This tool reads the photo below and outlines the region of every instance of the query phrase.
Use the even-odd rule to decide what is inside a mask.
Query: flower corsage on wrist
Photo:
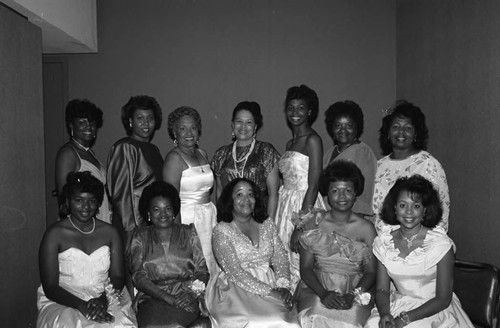
[[[359,305],[362,306],[367,305],[370,303],[371,299],[371,294],[367,292],[363,292],[361,287],[357,287],[350,292],[354,297],[354,302]]]
[[[206,286],[204,282],[198,279],[196,279],[191,283],[189,287],[196,295],[198,297],[204,293]]]
[[[404,325],[405,326],[409,325],[411,322],[410,318],[409,317],[407,312],[406,311],[402,311],[399,315],[399,317],[401,321]]]
[[[314,222],[315,225],[317,225],[319,221],[318,221],[321,217],[319,209],[316,209],[311,206],[307,211],[292,212],[292,216],[291,221],[295,226],[295,230],[303,231],[305,226],[310,222]]]
[[[105,292],[108,303],[108,305],[114,305],[119,304],[120,300],[120,299],[123,295],[123,291],[118,291],[120,290],[115,289],[113,285],[108,278],[107,283],[104,288],[104,292]]]

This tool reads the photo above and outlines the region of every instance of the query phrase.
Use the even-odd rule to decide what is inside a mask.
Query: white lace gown
[[[437,227],[427,233],[422,246],[414,250],[404,259],[399,256],[399,250],[395,247],[392,236],[388,229],[375,239],[373,246],[373,253],[386,268],[391,279],[394,283],[396,290],[391,300],[390,307],[390,312],[395,318],[403,311],[410,311],[420,306],[436,296],[437,265],[450,249],[454,248],[453,242],[446,234],[442,227]],[[431,316],[410,323],[404,328],[473,328],[473,325],[462,308],[457,296],[453,293],[450,305],[445,309]],[[371,315],[364,328],[378,328],[380,316],[376,307],[372,311]]]
[[[70,248],[58,254],[60,275],[59,278],[59,285],[76,296],[86,301],[92,298],[99,297],[103,292],[108,280],[108,273],[110,265],[110,249],[106,245],[99,248],[89,255],[77,248]],[[87,320],[81,312],[73,308],[56,303],[48,299],[45,295],[41,285],[38,289],[37,305],[38,311],[37,328],[100,328],[123,327],[137,327],[136,319],[131,307],[131,299],[125,287],[123,290],[123,296],[111,302],[108,308],[108,312],[113,315],[115,319],[113,323],[98,323],[91,320]]]
[[[294,229],[294,225],[291,221],[293,212],[298,213],[301,209],[303,200],[308,188],[309,157],[299,152],[293,151],[286,151],[282,156],[279,162],[279,169],[283,176],[283,184],[279,190],[279,197],[275,221],[279,235],[288,254],[291,268],[291,285],[294,290],[300,279],[300,259],[298,254],[290,251],[289,245],[291,236]],[[313,207],[320,209],[326,209],[323,200],[319,195]]]

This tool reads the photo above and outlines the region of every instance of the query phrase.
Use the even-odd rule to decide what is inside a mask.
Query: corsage
[[[199,280],[200,279],[196,279],[190,284],[190,288],[196,295],[198,297],[204,293],[206,286],[204,282]]]
[[[123,296],[123,292],[116,289],[114,287],[111,283],[108,278],[107,284],[106,284],[104,289],[108,303],[108,305],[114,305],[119,304],[119,299]]]
[[[367,305],[370,303],[371,299],[371,294],[367,292],[362,292],[362,288],[361,287],[357,287],[351,291],[351,294],[354,295],[354,302],[357,304],[362,306]]]

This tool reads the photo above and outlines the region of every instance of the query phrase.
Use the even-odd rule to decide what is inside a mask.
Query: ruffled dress
[[[428,231],[422,246],[414,250],[404,259],[399,256],[400,252],[395,247],[392,236],[388,228],[374,240],[373,253],[386,268],[389,275],[395,286],[396,290],[391,298],[390,311],[395,318],[403,311],[410,311],[420,306],[436,296],[437,265],[450,249],[455,249],[454,243],[446,234],[443,228],[437,227],[432,230]],[[457,296],[453,293],[450,305],[444,310],[426,318],[412,322],[404,327],[411,328],[439,328],[474,327],[463,309]],[[377,308],[374,308],[365,328],[378,328],[380,317]]]
[[[303,248],[314,255],[314,271],[323,287],[327,290],[336,292],[342,295],[349,293],[355,288],[363,276],[364,264],[373,260],[372,248],[364,242],[357,241],[337,233],[335,231],[329,232],[322,231],[319,225],[327,212],[320,211],[313,214],[317,217],[304,226],[304,231],[299,240]],[[344,310],[328,309],[321,302],[320,298],[302,281],[297,288],[297,302],[298,318],[302,328],[355,328],[362,327],[370,315],[370,311],[373,306],[373,301],[364,306],[354,303],[350,309]]]
[[[253,245],[249,238],[241,232],[235,223],[220,222],[214,229],[213,236],[213,250],[222,271],[209,281],[206,291],[206,302],[213,328],[299,328],[295,311],[288,311],[282,302],[270,296],[271,289],[277,287],[288,288],[290,276],[288,258],[272,221],[268,219],[259,225],[259,241],[258,245]]]

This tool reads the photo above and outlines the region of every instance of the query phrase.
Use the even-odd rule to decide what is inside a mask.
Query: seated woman
[[[136,320],[131,308],[130,296],[124,287],[123,253],[120,235],[113,226],[96,219],[96,213],[104,198],[104,188],[102,183],[89,172],[72,172],[68,174],[67,181],[60,196],[62,201],[60,217],[64,219],[57,222],[46,231],[41,244],[39,254],[40,275],[42,284],[38,290],[38,312],[37,327],[53,327],[137,327]]]
[[[442,218],[442,207],[439,194],[431,182],[419,175],[399,178],[389,192],[383,203],[381,217],[387,225],[400,225],[399,229],[392,231],[386,230],[374,240],[373,250],[378,262],[376,289],[376,307],[373,312],[365,327],[374,328],[427,327],[474,327],[461,307],[459,300],[453,292],[454,254],[455,247],[452,240],[447,236],[443,227],[438,225]],[[391,279],[397,289],[391,296],[389,290]]]
[[[207,289],[206,300],[213,327],[235,328],[244,327],[289,327],[298,328],[295,311],[292,311],[292,296],[289,290],[290,286],[290,273],[288,257],[281,241],[278,236],[276,227],[271,220],[266,220],[268,216],[259,191],[253,182],[245,178],[235,178],[225,187],[218,200],[217,207],[218,223],[214,229],[212,243],[215,256],[222,270],[211,280]]]
[[[299,238],[300,246],[300,269],[302,281],[297,288],[297,303],[298,317],[302,328],[345,327],[363,327],[373,306],[369,292],[375,282],[376,265],[371,246],[376,235],[375,229],[372,223],[352,211],[356,198],[363,192],[364,178],[359,168],[351,162],[339,160],[329,165],[322,174],[320,181],[321,193],[327,195],[331,207],[329,211],[315,210],[295,221],[303,232]]]
[[[180,210],[180,200],[177,190],[171,185],[162,181],[155,181],[149,186],[145,188],[139,202],[139,210],[141,215],[150,225],[140,227],[135,230],[132,236],[130,247],[128,251],[133,283],[139,291],[134,300],[134,307],[137,311],[137,319],[140,327],[182,327],[187,326],[197,320],[200,315],[198,299],[204,289],[209,277],[199,238],[193,225],[181,225],[174,222]]]

